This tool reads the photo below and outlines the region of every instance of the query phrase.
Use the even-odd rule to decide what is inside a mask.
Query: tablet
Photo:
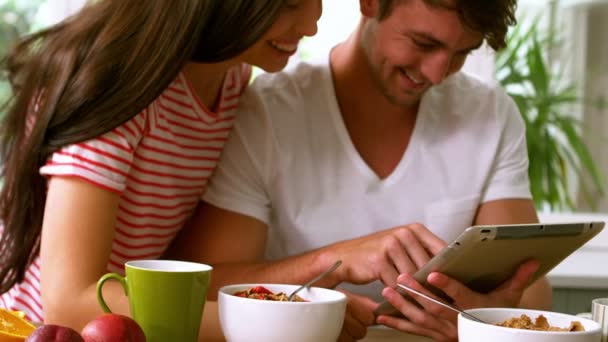
[[[604,227],[605,222],[574,222],[572,223],[548,223],[475,226],[467,228],[463,233],[413,275],[416,280],[439,297],[449,302],[453,301],[446,294],[426,282],[428,275],[433,272],[441,272],[460,281],[473,290],[482,293],[490,292],[512,276],[520,264],[529,259],[536,259],[541,264],[530,283],[547,273],[573,252],[599,233]],[[399,314],[386,300],[376,309],[375,314]],[[404,296],[409,297],[404,291],[400,290]]]

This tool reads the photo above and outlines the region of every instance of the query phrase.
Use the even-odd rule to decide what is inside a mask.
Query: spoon
[[[414,289],[404,285],[398,283],[397,286],[398,286],[408,291],[420,296],[433,302],[443,306],[457,312],[470,319],[478,322],[485,323],[484,321],[454,306],[438,300],[433,298]]]
[[[332,272],[341,265],[342,261],[338,260],[328,269],[298,288],[294,291],[288,296],[288,301],[292,301],[292,300],[298,292],[305,288],[308,289],[314,283]]]

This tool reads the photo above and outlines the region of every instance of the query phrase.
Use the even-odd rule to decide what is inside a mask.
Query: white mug
[[[608,342],[608,298],[600,298],[592,300],[592,319],[600,324],[602,331],[602,337],[601,342]]]

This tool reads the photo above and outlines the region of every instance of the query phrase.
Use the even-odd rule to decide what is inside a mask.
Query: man
[[[387,288],[349,286],[349,309],[341,340],[355,340],[365,336],[365,326],[375,322],[437,340],[455,340],[456,332],[455,316],[420,298],[420,307],[405,300],[393,289],[397,281],[421,288],[410,276],[470,225],[537,222],[529,190],[524,126],[515,106],[505,93],[459,72],[468,54],[486,42],[495,49],[503,47],[507,27],[514,22],[515,0],[360,0],[362,19],[351,37],[331,50],[329,60],[316,64],[302,64],[289,72],[260,76],[246,95],[233,132],[206,195],[207,204],[202,205],[189,230],[176,243],[177,256],[214,264],[214,287],[233,282],[273,282],[304,283],[340,259],[344,264],[318,284],[324,286],[378,283]],[[550,307],[550,289],[544,278],[525,288],[537,265],[533,262],[523,264],[513,277],[490,295],[475,294],[456,281],[434,272],[428,282],[444,290],[460,307],[511,306]],[[372,316],[379,292],[406,317]]]

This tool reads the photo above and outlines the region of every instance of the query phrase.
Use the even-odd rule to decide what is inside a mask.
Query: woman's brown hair
[[[509,26],[516,25],[515,11],[517,7],[517,0],[421,0],[432,6],[441,7],[457,11],[463,23],[472,29],[483,34],[485,39],[489,46],[495,50],[499,50],[506,47],[506,37]],[[380,0],[380,7],[378,19],[381,20],[388,16],[397,3],[412,0]]]
[[[11,100],[4,106],[7,112],[0,125],[0,160],[3,183],[0,195],[0,217],[3,226],[0,244],[0,293],[6,292],[16,283],[22,281],[26,270],[38,253],[41,228],[46,197],[46,179],[39,174],[39,169],[50,155],[64,146],[93,138],[111,130],[129,120],[154,101],[173,80],[187,61],[206,62],[217,62],[237,56],[259,39],[273,23],[283,6],[285,0],[93,0],[75,15],[54,26],[24,38],[1,62],[0,71],[8,75],[13,93]]]

